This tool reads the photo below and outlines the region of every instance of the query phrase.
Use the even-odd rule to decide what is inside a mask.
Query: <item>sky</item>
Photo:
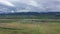
[[[12,3],[6,0],[0,0],[0,3],[10,6],[14,6]]]
[[[8,6],[7,6],[16,7],[18,8],[17,6],[19,5],[20,6],[20,4],[25,4],[30,6],[36,7],[37,9],[39,9],[40,11],[53,11],[56,12],[56,11],[60,11],[60,0],[0,0],[0,3]],[[27,10],[27,11],[31,10],[32,8],[30,8],[30,7],[28,8],[29,10]],[[23,10],[21,10],[21,12],[25,10],[26,13],[26,9]],[[17,11],[19,12],[20,10]],[[25,7],[25,8],[27,8]],[[29,8],[30,8],[30,9]],[[34,8],[33,8],[34,9]]]

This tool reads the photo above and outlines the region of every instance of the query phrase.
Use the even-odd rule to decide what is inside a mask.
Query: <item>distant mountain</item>
[[[17,12],[15,13],[4,13],[0,14],[0,19],[60,19],[60,12],[39,12],[41,13],[37,12]]]
[[[2,15],[6,14],[7,15],[60,15],[60,12],[39,12],[41,13],[37,12],[17,12],[13,13],[2,13]]]

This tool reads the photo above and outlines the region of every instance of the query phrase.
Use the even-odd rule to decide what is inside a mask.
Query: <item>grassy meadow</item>
[[[52,21],[48,20],[35,19],[0,19],[0,34],[60,34],[60,21],[58,20],[50,20]]]

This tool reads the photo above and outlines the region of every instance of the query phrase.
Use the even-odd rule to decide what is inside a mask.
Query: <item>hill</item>
[[[18,12],[20,13],[16,12],[18,13],[4,13],[0,14],[0,19],[7,18],[12,19],[10,18],[14,19],[18,18],[19,19],[60,19],[60,12],[39,12],[41,13],[37,12]]]

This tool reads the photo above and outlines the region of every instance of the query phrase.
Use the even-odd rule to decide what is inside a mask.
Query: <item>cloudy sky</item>
[[[4,4],[3,5],[11,7],[16,8],[16,10],[15,8],[16,12],[25,12],[34,11],[39,12],[44,11],[49,12],[47,11],[52,11],[57,12],[55,11],[60,11],[60,0],[0,0],[0,4]],[[5,8],[2,9],[0,6],[0,11],[1,11]],[[23,6],[24,9],[22,9]],[[12,12],[14,11],[12,10],[11,10]],[[7,9],[7,8],[6,7],[6,9]]]

